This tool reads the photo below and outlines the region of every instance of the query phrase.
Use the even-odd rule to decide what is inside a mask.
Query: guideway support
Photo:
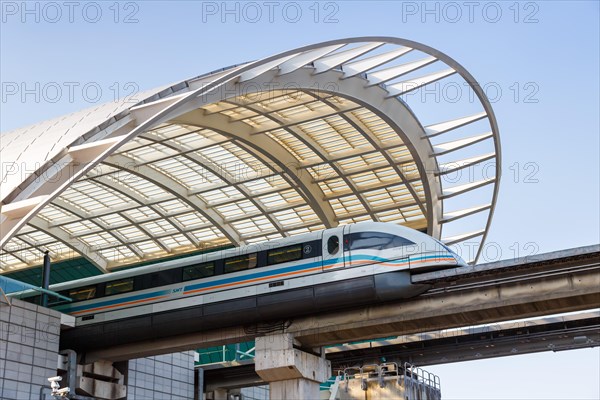
[[[331,364],[324,357],[309,353],[299,349],[299,342],[295,342],[292,334],[277,334],[256,338],[255,357],[255,369],[257,373],[264,381],[270,384],[270,399],[287,400],[295,399],[316,400],[320,398],[320,383],[325,382],[331,375]]]

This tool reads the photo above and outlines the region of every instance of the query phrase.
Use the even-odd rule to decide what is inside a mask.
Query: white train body
[[[423,233],[394,224],[368,222],[344,226],[282,239],[199,255],[51,286],[52,290],[73,298],[73,302],[53,307],[76,317],[76,328],[63,333],[62,339],[69,347],[81,350],[97,347],[235,325],[287,319],[315,312],[412,297],[428,290],[426,286],[412,284],[410,277],[416,272],[464,266],[464,261],[438,241]],[[90,336],[98,338],[91,342]]]

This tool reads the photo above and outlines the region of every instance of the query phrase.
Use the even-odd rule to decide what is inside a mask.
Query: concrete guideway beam
[[[585,310],[597,307],[600,302],[600,272],[596,271],[586,271],[558,278],[554,277],[542,278],[536,281],[513,282],[502,285],[493,285],[475,288],[471,290],[451,292],[430,296],[421,296],[412,301],[396,304],[387,304],[362,308],[345,312],[319,315],[318,321],[314,318],[299,319],[291,326],[297,338],[307,345],[313,347],[409,333],[451,328],[568,312]]]
[[[331,374],[331,364],[325,358],[307,353],[294,347],[294,338],[292,334],[277,334],[256,338],[255,359],[255,368],[257,373],[265,382],[269,382],[270,388],[270,398],[279,400],[292,399],[319,399],[319,385],[328,379]]]
[[[514,272],[509,281],[497,281],[501,275],[486,269],[484,265],[479,267],[487,274],[485,278],[479,278],[479,284],[450,291],[441,290],[434,294],[421,296],[407,301],[373,305],[332,313],[296,318],[287,330],[307,348],[367,339],[410,334],[546,315],[597,308],[600,303],[600,268],[597,252],[592,252],[575,259],[568,257],[563,260],[556,258],[551,261],[555,268],[570,267],[564,271],[555,271],[544,276],[535,275],[527,279],[536,265]],[[146,342],[135,343],[91,352],[85,356],[90,360],[99,359],[122,360],[152,355],[254,340],[256,335],[239,326]],[[538,267],[549,272],[552,267],[542,262]]]

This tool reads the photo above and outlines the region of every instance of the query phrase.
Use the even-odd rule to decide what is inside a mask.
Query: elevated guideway
[[[235,327],[113,347],[87,353],[87,360],[102,359],[117,361],[164,353],[250,341],[267,334],[284,332],[292,335],[302,349],[317,349],[322,346],[386,337],[391,337],[506,321],[578,311],[591,310],[600,307],[600,244],[523,258],[419,275],[414,277],[415,282],[432,284],[432,289],[423,295],[409,300],[381,304],[298,318],[292,320]]]
[[[562,351],[600,346],[600,310],[507,322],[401,336],[379,340],[351,343],[325,348],[326,357],[331,363],[334,374],[350,366],[370,365],[384,362],[409,363],[421,366],[427,366],[446,363],[469,361],[488,358],[527,354],[546,351]],[[207,391],[223,388],[230,389],[265,384],[255,372],[253,358],[243,357],[236,360],[206,364],[196,366],[203,370]]]

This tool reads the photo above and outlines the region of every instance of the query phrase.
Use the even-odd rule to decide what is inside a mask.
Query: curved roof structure
[[[261,60],[227,68],[113,102],[2,134],[0,153],[4,165],[0,195],[1,246],[0,273],[41,264],[41,249],[48,249],[54,260],[84,257],[103,271],[124,266],[223,245],[251,243],[363,220],[388,221],[419,229],[452,245],[469,239],[477,248],[470,261],[477,260],[493,214],[500,175],[500,147],[497,124],[490,104],[478,83],[461,65],[441,52],[421,44],[397,38],[366,37],[331,41],[295,49]],[[485,175],[479,180],[465,173],[485,164]]]

